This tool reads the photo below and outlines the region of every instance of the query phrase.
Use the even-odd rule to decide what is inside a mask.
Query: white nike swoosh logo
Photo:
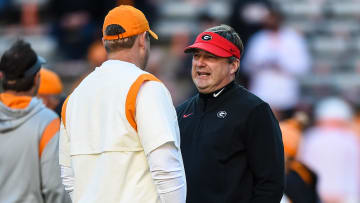
[[[221,93],[225,88],[222,89],[218,92],[217,93],[213,93],[213,96],[216,97],[220,95]]]

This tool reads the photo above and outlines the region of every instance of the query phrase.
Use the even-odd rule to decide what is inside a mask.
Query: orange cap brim
[[[158,35],[156,33],[149,29],[148,31],[153,38],[157,40],[158,40]]]
[[[103,38],[105,40],[114,40],[122,38],[119,36],[121,35],[115,35],[111,36],[107,35],[109,36],[104,35]],[[154,39],[158,40],[158,35],[156,33],[149,29],[147,32],[149,32],[149,33]]]

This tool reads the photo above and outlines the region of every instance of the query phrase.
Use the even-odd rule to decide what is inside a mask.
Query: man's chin
[[[197,86],[198,91],[201,93],[206,94],[210,92],[207,88],[208,87],[203,87]]]

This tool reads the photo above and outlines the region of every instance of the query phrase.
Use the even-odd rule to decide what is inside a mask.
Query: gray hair
[[[212,32],[218,34],[234,44],[240,51],[240,53],[242,56],[244,49],[243,43],[237,32],[231,27],[227,25],[223,24],[222,24],[219,26],[212,27],[204,31],[207,32]],[[235,57],[230,57],[229,59],[231,63],[232,62],[235,60]]]

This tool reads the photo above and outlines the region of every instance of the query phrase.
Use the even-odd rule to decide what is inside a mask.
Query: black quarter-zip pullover
[[[181,139],[181,147],[187,181],[187,203],[279,203],[283,194],[284,186],[284,154],[280,128],[268,104],[263,101],[242,87],[233,82],[211,94],[198,94],[188,100],[177,108]]]

